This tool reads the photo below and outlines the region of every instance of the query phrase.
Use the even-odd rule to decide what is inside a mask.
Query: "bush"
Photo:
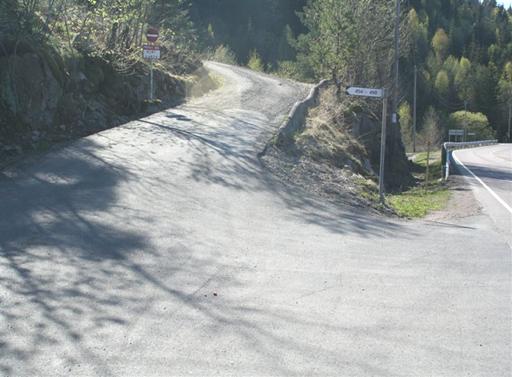
[[[214,52],[210,57],[211,60],[222,63],[233,65],[237,65],[237,62],[235,53],[228,47],[224,45],[221,45],[216,48]]]
[[[257,71],[263,72],[265,69],[264,64],[260,56],[256,50],[253,50],[250,55],[249,62],[248,60],[247,66],[251,69]]]
[[[312,81],[312,74],[309,69],[305,65],[295,61],[279,61],[278,64],[277,70],[275,74],[281,77],[287,78],[299,81],[308,82]]]
[[[458,111],[450,115],[450,128],[457,129],[465,129],[469,133],[475,133],[476,140],[487,140],[494,139],[496,135],[494,130],[490,127],[489,122],[487,116],[481,113],[475,113],[464,111]]]

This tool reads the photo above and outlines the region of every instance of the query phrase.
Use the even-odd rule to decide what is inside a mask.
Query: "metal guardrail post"
[[[444,180],[446,176],[446,168],[448,159],[447,157],[447,153],[446,149],[443,143],[443,146],[441,150],[441,164],[442,176]]]
[[[443,177],[445,181],[449,178],[450,172],[450,165],[451,155],[451,151],[447,151],[446,154],[446,160],[445,164]]]

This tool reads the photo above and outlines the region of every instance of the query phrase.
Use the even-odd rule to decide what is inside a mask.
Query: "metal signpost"
[[[147,31],[146,36],[147,40],[151,44],[143,46],[143,58],[150,61],[150,100],[152,101],[154,98],[153,64],[153,61],[160,59],[160,47],[155,44],[158,39],[159,35],[158,29],[150,27]]]
[[[385,89],[377,89],[367,88],[353,87],[349,87],[346,91],[347,94],[353,96],[358,96],[374,98],[382,98],[383,102],[382,115],[381,146],[380,157],[379,180],[379,192],[380,200],[384,205],[385,199],[384,195],[385,193],[384,179],[385,171],[385,159],[386,147],[387,125],[387,104],[388,100],[387,93]]]

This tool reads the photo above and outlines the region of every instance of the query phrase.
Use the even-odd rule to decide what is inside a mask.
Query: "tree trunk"
[[[115,49],[117,37],[117,33],[119,25],[116,21],[112,25],[110,35],[107,44],[107,48],[111,50]]]

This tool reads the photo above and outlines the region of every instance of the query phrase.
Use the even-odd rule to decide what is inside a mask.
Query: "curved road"
[[[458,165],[459,170],[469,181],[478,199],[487,213],[494,221],[496,226],[509,241],[512,246],[512,144],[502,144],[493,146],[462,150],[457,151],[452,154]]]
[[[94,135],[3,172],[0,178],[0,376],[278,376],[506,376],[511,374],[511,253],[506,241],[485,215],[448,223],[395,221],[325,204],[275,180],[260,165],[257,155],[295,101],[305,96],[308,87],[233,67],[209,63],[208,68],[224,78],[224,87],[176,108]]]

